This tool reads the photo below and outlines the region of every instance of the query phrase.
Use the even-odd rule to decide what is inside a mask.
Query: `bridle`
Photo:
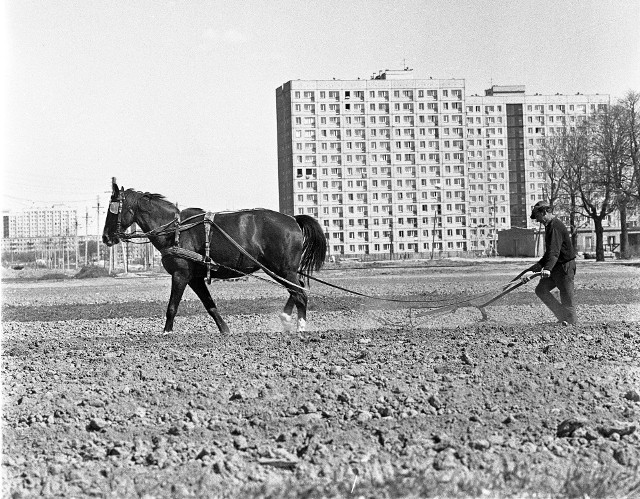
[[[109,204],[109,212],[117,215],[116,231],[114,235],[120,240],[126,240],[126,235],[122,229],[122,214],[125,196],[124,195],[124,188],[121,188],[119,192],[118,199],[117,201],[111,201]],[[132,215],[134,214],[133,210],[130,208],[128,208]]]

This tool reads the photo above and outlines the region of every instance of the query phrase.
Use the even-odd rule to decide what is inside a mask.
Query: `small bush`
[[[96,266],[83,266],[79,271],[73,278],[80,279],[105,277],[109,276],[108,270],[102,267]]]

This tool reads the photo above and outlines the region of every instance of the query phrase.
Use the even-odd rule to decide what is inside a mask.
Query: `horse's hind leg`
[[[289,307],[288,311],[290,315],[294,304],[295,304],[297,311],[297,332],[304,332],[306,329],[306,316],[308,299],[306,291],[302,289],[290,287],[289,290],[290,296],[285,307],[283,314],[287,312],[287,307]],[[289,282],[296,282],[297,278],[297,274],[295,277],[289,276]],[[304,285],[303,281],[299,280],[299,284],[302,288]]]
[[[295,304],[295,301],[292,295],[290,295],[279,317],[281,321],[283,326],[284,332],[288,332],[293,330],[294,326],[293,325],[292,318],[293,308]]]
[[[296,297],[294,299],[296,303],[298,323],[297,330],[298,332],[302,332],[306,331],[306,327],[307,323],[306,318],[307,306],[308,300],[306,292],[302,291],[295,292]]]
[[[209,290],[206,285],[204,279],[198,278],[196,277],[189,282],[189,285],[199,298],[209,314],[214,320],[220,332],[224,334],[229,334],[230,332],[229,328],[219,313],[215,303],[210,294]]]

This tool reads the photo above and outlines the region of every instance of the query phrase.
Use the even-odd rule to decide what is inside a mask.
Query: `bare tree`
[[[546,182],[544,193],[545,197],[552,207],[568,214],[571,237],[574,249],[577,245],[576,203],[579,196],[577,186],[572,174],[572,161],[577,152],[578,143],[575,130],[571,131],[567,126],[554,134],[547,137],[542,145],[541,168],[545,174]]]
[[[612,161],[612,176],[615,192],[615,201],[620,217],[620,257],[627,260],[630,255],[629,249],[627,215],[630,209],[636,204],[637,184],[637,174],[633,164],[634,146],[634,139],[637,154],[637,139],[635,117],[633,111],[633,96],[629,94],[631,112],[625,107],[623,98],[617,105],[611,107],[610,114],[606,128],[604,128],[606,152]]]
[[[624,148],[619,136],[619,121],[617,116],[610,107],[605,112],[594,116],[584,124],[580,126],[580,130],[585,134],[589,145],[586,161],[578,165],[576,172],[579,187],[581,204],[585,215],[593,220],[596,238],[596,261],[604,261],[604,235],[603,220],[616,209],[616,197],[615,172],[619,162],[624,159]]]
[[[562,189],[566,174],[567,132],[565,128],[559,133],[546,137],[542,145],[541,165],[541,169],[546,175],[545,197],[553,208],[560,199],[562,195]]]
[[[635,185],[635,191],[634,196],[640,203],[640,92],[629,91],[625,97],[620,100],[619,105],[624,109],[625,130],[627,141],[628,159],[633,169],[633,174]]]
[[[568,213],[572,244],[576,248],[577,244],[578,228],[577,216],[583,214],[580,208],[579,203],[581,196],[580,182],[581,176],[581,172],[585,169],[589,159],[589,145],[588,136],[586,132],[586,126],[566,128],[563,130],[564,138],[565,158],[563,166],[564,173],[561,192],[563,201],[564,210]]]
[[[603,219],[617,209],[620,215],[621,242],[620,247],[621,257],[627,258],[629,253],[627,218],[628,212],[640,203],[640,167],[639,152],[640,112],[640,93],[630,92],[617,105],[612,106],[575,126],[567,127],[546,139],[543,147],[542,168],[546,175],[547,185],[545,193],[551,205],[568,214],[572,243],[577,247],[578,217],[581,213],[593,222],[596,234],[596,259],[604,260],[604,234]]]
[[[631,172],[623,179],[621,193],[622,200],[627,202],[620,210],[621,216],[621,257],[626,258],[630,257],[630,248],[628,244],[628,229],[627,224],[628,214],[631,209],[637,209],[640,203],[640,92],[629,91],[619,102],[618,104],[622,109],[624,124],[624,132],[626,139],[627,165]]]

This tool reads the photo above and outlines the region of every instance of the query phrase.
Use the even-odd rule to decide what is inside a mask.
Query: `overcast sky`
[[[112,175],[127,188],[162,193],[182,207],[193,206],[216,210],[262,207],[278,209],[275,88],[292,79],[366,79],[384,69],[413,68],[417,77],[464,78],[468,94],[481,93],[492,84],[525,84],[529,93],[608,93],[615,99],[631,89],[640,91],[640,2],[599,0],[421,1],[215,1],[131,0],[87,1],[7,0],[3,8],[5,78],[4,93],[2,208],[23,208],[35,203],[65,203],[94,215],[97,195],[106,203]]]

